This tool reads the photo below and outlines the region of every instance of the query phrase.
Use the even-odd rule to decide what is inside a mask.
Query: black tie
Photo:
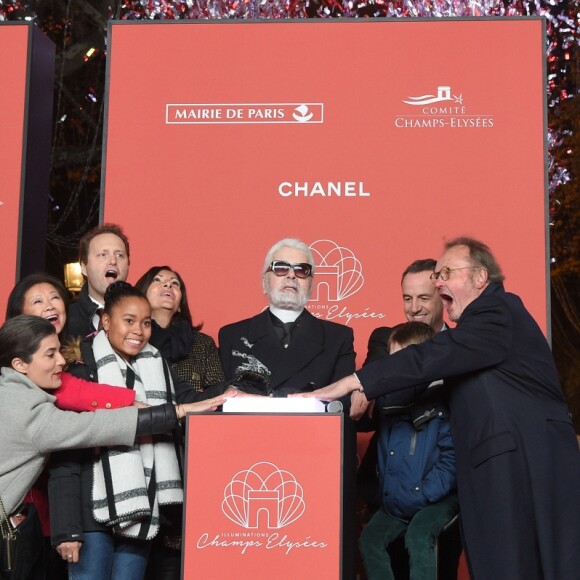
[[[288,348],[289,344],[290,344],[291,334],[294,327],[294,322],[286,322],[288,323],[283,323],[283,336],[281,342],[284,348]]]
[[[102,315],[104,311],[104,309],[100,307],[98,307],[95,313],[98,317],[98,322],[97,331],[100,331],[102,328]]]

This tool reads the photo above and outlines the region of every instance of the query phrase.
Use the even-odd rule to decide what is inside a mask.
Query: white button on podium
[[[314,398],[290,397],[292,398],[278,397],[254,396],[241,396],[231,398],[226,400],[223,405],[223,412],[230,413],[234,412],[239,413],[325,413],[325,403]]]

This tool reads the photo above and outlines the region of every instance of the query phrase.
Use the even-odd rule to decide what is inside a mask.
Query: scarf
[[[117,447],[101,448],[100,455],[93,467],[92,509],[95,520],[111,528],[116,535],[144,540],[151,540],[159,532],[159,505],[179,504],[183,502],[182,479],[175,447],[170,434],[154,437],[143,437],[131,447]],[[157,349],[147,344],[130,365],[114,352],[104,331],[100,331],[93,340],[93,350],[95,357],[99,382],[122,387],[133,384],[137,400],[153,405],[158,405],[174,401],[173,385],[165,363]],[[171,394],[171,401],[166,400],[168,389]],[[166,384],[166,389],[159,388]]]
[[[149,343],[159,350],[163,358],[170,363],[174,363],[186,358],[190,353],[192,349],[194,340],[194,330],[186,320],[174,317],[171,325],[166,328],[162,328],[152,319],[152,333]]]

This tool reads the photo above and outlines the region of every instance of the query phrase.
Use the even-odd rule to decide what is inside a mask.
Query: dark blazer
[[[464,539],[472,580],[541,580],[579,577],[580,564],[580,455],[574,430],[558,379],[551,351],[540,329],[517,296],[506,292],[501,284],[492,284],[464,310],[456,328],[438,334],[423,344],[410,346],[393,355],[366,366],[357,373],[370,399],[385,393],[413,387],[418,383],[443,378],[450,389],[451,427],[456,449],[458,487]]]
[[[392,331],[392,327],[379,327],[373,330],[369,338],[367,350],[367,355],[365,360],[363,366],[382,358],[386,358],[389,354],[387,344]]]
[[[99,329],[93,326],[93,319],[99,307],[89,296],[88,291],[87,283],[85,282],[76,301],[70,305],[67,318],[67,332],[70,337],[79,337],[83,338]]]
[[[286,350],[277,335],[268,310],[255,316],[223,327],[219,332],[219,353],[227,381],[233,379],[246,369],[266,375],[269,383],[266,394],[277,396],[285,396],[290,393],[305,392],[327,385],[355,371],[355,353],[353,343],[353,332],[351,328],[343,325],[318,319],[306,311],[293,331],[290,345]]]

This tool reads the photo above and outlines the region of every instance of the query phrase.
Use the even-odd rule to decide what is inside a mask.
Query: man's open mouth
[[[453,301],[453,299],[449,294],[442,292],[441,294],[440,292],[440,297],[443,303],[446,307],[450,306]]]

